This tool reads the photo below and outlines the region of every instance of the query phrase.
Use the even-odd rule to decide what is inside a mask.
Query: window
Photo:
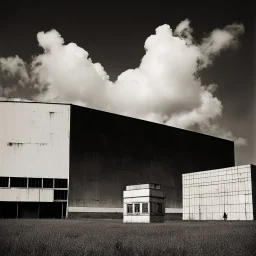
[[[150,213],[158,215],[162,215],[163,213],[163,203],[150,202]]]
[[[43,188],[53,188],[53,179],[45,178],[43,180]]]
[[[67,183],[67,179],[55,179],[54,187],[57,188],[67,188],[68,187]]]
[[[142,203],[142,213],[148,213],[148,203]]]
[[[159,184],[155,184],[155,188],[158,189],[160,189],[161,188]]]
[[[156,213],[159,214],[163,214],[163,212],[162,208],[163,204],[161,203],[156,203]]]
[[[40,178],[29,178],[29,182],[28,187],[31,188],[42,188],[42,179]]]
[[[127,204],[127,213],[133,213],[132,204]]]
[[[0,187],[8,187],[9,179],[9,177],[0,177]]]
[[[55,190],[54,193],[54,200],[67,200],[67,190]]]
[[[27,178],[10,178],[10,186],[13,187],[23,188],[27,188]]]
[[[153,202],[150,202],[150,213],[153,214],[154,213],[153,206],[154,205]]]
[[[140,204],[135,204],[135,205],[134,209],[135,213],[140,213]]]

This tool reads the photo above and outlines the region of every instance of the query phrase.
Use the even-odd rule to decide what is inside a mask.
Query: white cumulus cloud
[[[160,26],[156,29],[154,34],[148,37],[145,42],[145,54],[141,60],[139,67],[125,71],[119,75],[116,81],[111,81],[103,66],[99,63],[93,63],[88,52],[74,43],[65,44],[64,40],[56,30],[45,32],[39,32],[37,36],[39,46],[43,48],[44,53],[34,57],[28,73],[24,63],[18,56],[0,60],[0,66],[3,71],[13,75],[19,75],[24,81],[29,80],[41,92],[33,98],[40,101],[68,102],[129,116],[185,129],[192,130],[196,127],[198,131],[236,141],[239,146],[246,143],[245,139],[233,136],[232,132],[218,126],[215,121],[222,115],[223,107],[221,101],[213,95],[218,86],[214,84],[203,85],[198,72],[212,64],[221,51],[237,45],[239,36],[245,31],[242,24],[233,24],[220,29],[213,30],[208,37],[202,39],[201,43],[196,43],[192,35],[193,30],[190,25],[190,21],[186,18],[173,31],[168,24]]]

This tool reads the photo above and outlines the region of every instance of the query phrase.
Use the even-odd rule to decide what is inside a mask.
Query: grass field
[[[77,255],[155,255],[226,255],[232,255],[236,256],[241,255],[256,255],[256,222],[221,222],[217,221],[209,222],[198,222],[176,221],[159,224],[124,224],[119,220],[0,220],[0,256],[13,255],[17,256],[24,255]]]

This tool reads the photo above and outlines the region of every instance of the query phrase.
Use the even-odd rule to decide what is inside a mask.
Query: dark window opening
[[[43,188],[53,188],[53,179],[45,178],[43,180]]]
[[[163,204],[161,203],[156,203],[156,213],[159,214],[163,214],[163,208],[162,210],[163,206],[162,208]]]
[[[26,188],[27,186],[27,178],[10,178],[10,187]]]
[[[67,180],[68,179],[55,179],[54,187],[57,188],[67,188],[68,187]]]
[[[133,213],[132,204],[127,204],[127,213]]]
[[[55,190],[54,193],[54,200],[67,200],[67,190]]]
[[[28,187],[31,188],[42,188],[42,179],[40,178],[29,178],[29,180]]]
[[[134,209],[135,213],[140,213],[140,204],[135,204],[135,208]]]
[[[158,215],[162,215],[164,213],[163,208],[163,203],[150,202],[150,213],[154,215],[154,214]]]
[[[160,185],[158,184],[154,184],[154,186],[156,189],[160,189]]]
[[[0,177],[0,187],[8,187],[9,179],[9,177]]]
[[[142,213],[148,213],[148,203],[142,203]]]

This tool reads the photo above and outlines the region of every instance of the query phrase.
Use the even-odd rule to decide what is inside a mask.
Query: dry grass
[[[219,255],[256,255],[256,222],[187,222],[178,221],[168,222],[161,224],[124,224],[119,220],[0,220],[0,256],[9,255],[65,255],[69,256],[74,255],[141,255]]]

